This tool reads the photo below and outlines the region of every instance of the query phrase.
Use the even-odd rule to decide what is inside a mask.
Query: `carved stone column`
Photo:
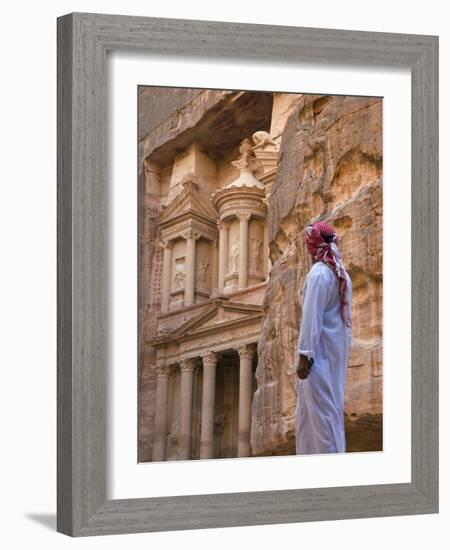
[[[238,348],[240,361],[239,376],[239,405],[238,428],[238,457],[247,457],[251,455],[250,438],[252,394],[252,361],[254,350],[248,346],[242,346]]]
[[[156,370],[157,371],[156,386],[155,415],[155,429],[152,453],[152,461],[164,461],[166,457],[166,441],[167,419],[167,408],[168,386],[170,371],[170,367],[163,364],[158,364]]]
[[[239,277],[238,288],[246,288],[248,285],[248,226],[251,215],[248,213],[239,213],[237,216],[240,222],[239,229],[239,243],[240,247],[239,252]]]
[[[218,288],[218,239],[216,239],[212,241],[212,258],[211,279],[211,288]]]
[[[218,221],[217,223],[219,230],[219,255],[218,278],[218,286],[219,290],[223,290],[225,286],[225,277],[227,269],[228,261],[228,237],[229,229],[227,225],[224,221]]]
[[[215,402],[215,388],[216,376],[217,354],[213,352],[208,352],[202,355],[203,369],[202,404],[201,429],[200,454],[200,458],[213,458],[214,450],[214,424]]]
[[[167,240],[159,242],[159,245],[164,248],[163,261],[162,277],[161,300],[161,311],[166,313],[169,309],[170,293],[171,288],[172,270],[172,257],[173,241]]]
[[[194,304],[195,298],[195,275],[196,253],[196,241],[200,236],[200,234],[190,229],[181,235],[186,239],[186,271],[185,290],[184,305],[187,306]]]
[[[190,458],[191,430],[192,405],[193,383],[193,373],[195,365],[195,362],[193,358],[185,359],[180,362],[181,376],[181,400],[179,425],[178,454],[178,458],[182,460],[186,460]]]

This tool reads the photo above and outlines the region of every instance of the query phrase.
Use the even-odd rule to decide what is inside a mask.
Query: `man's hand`
[[[297,359],[296,372],[299,379],[306,379],[310,373],[310,369],[308,357],[304,355],[297,354]]]

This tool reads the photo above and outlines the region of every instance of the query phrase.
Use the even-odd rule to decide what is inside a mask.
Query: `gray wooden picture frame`
[[[139,17],[74,13],[58,18],[58,429],[57,530],[75,536],[268,524],[382,516],[436,513],[438,509],[438,37],[430,36]],[[108,348],[108,188],[105,138],[107,115],[106,51],[110,50],[132,50],[154,54],[209,56],[303,62],[405,67],[411,69],[412,95],[412,234],[399,236],[412,246],[412,304],[411,483],[234,493],[114,500],[107,500],[106,417]]]

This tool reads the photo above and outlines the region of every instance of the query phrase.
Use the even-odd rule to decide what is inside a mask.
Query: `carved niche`
[[[196,258],[195,281],[195,287],[196,301],[204,301],[209,299],[213,285],[215,273],[213,273],[214,263],[214,249],[213,242],[205,238],[199,238],[196,243]]]

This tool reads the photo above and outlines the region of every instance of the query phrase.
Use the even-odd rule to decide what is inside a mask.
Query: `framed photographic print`
[[[438,110],[438,38],[426,36],[90,14],[71,14],[58,21],[58,530],[73,536],[310,521],[438,512],[437,216]]]

